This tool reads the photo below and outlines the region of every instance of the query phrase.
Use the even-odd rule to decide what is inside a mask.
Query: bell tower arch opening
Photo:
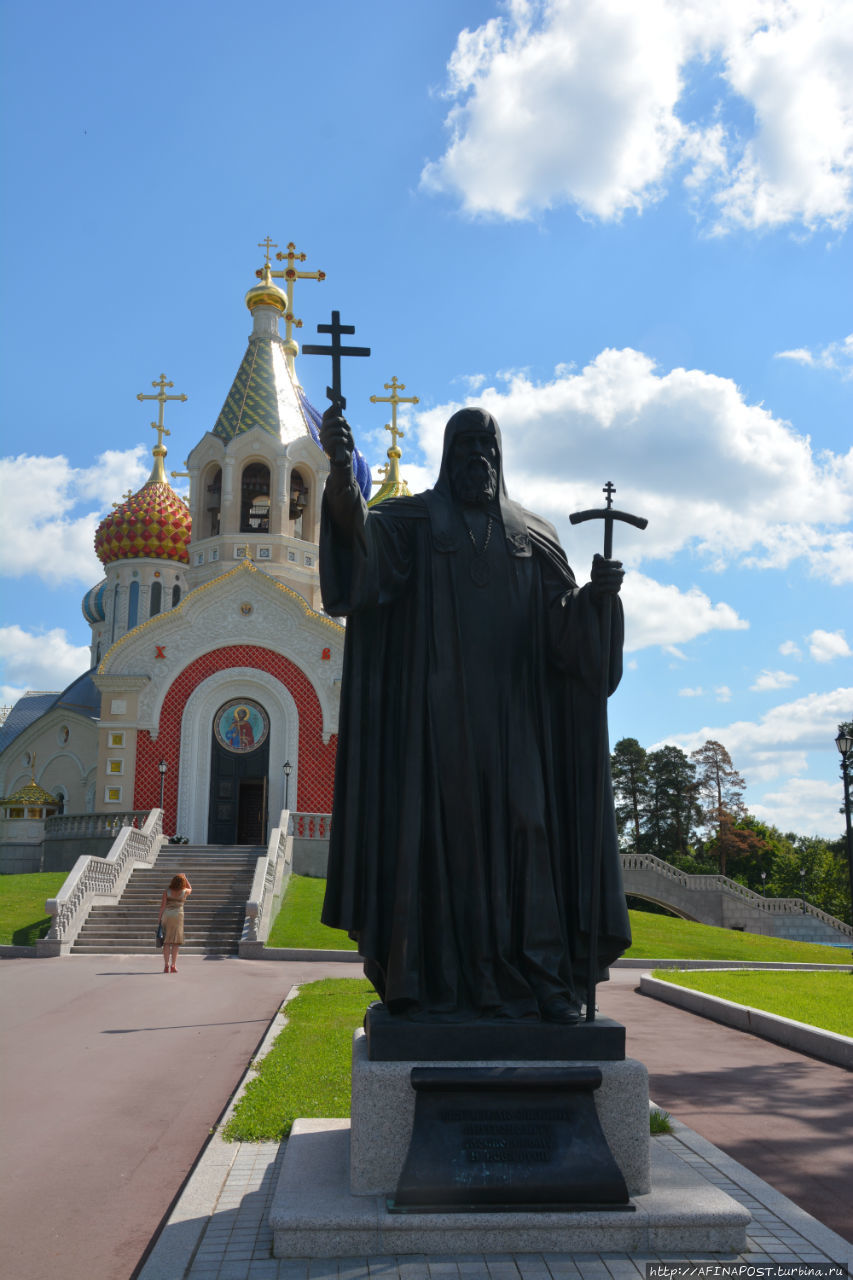
[[[241,510],[240,533],[268,533],[270,529],[270,468],[261,462],[252,462],[245,467],[242,474],[241,491]]]

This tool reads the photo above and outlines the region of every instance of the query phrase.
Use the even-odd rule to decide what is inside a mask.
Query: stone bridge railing
[[[291,872],[293,856],[292,815],[286,810],[282,810],[278,825],[271,833],[265,856],[258,858],[249,900],[246,904],[244,926],[239,948],[239,955],[244,958],[255,958],[261,954],[279,906],[283,891]]]
[[[624,853],[621,859],[626,892],[649,898],[689,918],[703,923],[742,928],[752,932],[794,936],[811,931],[839,942],[853,939],[853,928],[801,898],[768,898],[721,874],[699,875],[686,873],[653,855]]]
[[[46,901],[46,913],[52,917],[52,924],[46,937],[37,943],[37,955],[53,956],[68,953],[94,902],[117,902],[135,866],[153,865],[163,841],[161,809],[150,810],[142,827],[122,826],[107,857],[80,856],[56,897]]]

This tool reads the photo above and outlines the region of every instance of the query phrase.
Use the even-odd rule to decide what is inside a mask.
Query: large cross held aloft
[[[601,888],[602,845],[604,824],[605,784],[609,763],[609,749],[607,719],[607,704],[609,684],[612,595],[604,594],[600,603],[602,644],[599,707],[599,738],[596,771],[595,821],[593,837],[591,888],[589,911],[589,951],[586,990],[586,1021],[595,1021],[595,991],[598,974],[598,941]],[[613,547],[613,524],[616,519],[644,530],[649,522],[644,518],[614,509],[612,503],[615,488],[609,480],[603,488],[606,498],[606,507],[602,509],[589,509],[569,515],[572,525],[595,519],[604,519],[604,559],[611,560]]]
[[[331,314],[331,324],[317,324],[318,333],[327,333],[331,335],[331,343],[327,346],[309,344],[303,345],[303,354],[331,355],[332,361],[332,386],[325,389],[328,399],[341,410],[345,409],[346,401],[341,391],[340,361],[342,356],[351,356],[366,357],[371,355],[371,348],[342,346],[340,342],[341,334],[355,334],[355,327],[351,325],[341,325],[340,320],[340,313],[334,309]]]
[[[369,347],[341,346],[340,340],[341,334],[355,334],[355,326],[340,324],[340,312],[334,309],[331,314],[331,324],[317,324],[318,333],[327,333],[331,335],[330,345],[326,346],[311,344],[303,345],[303,354],[331,355],[332,361],[332,385],[326,388],[326,394],[332,404],[342,413],[346,406],[346,400],[341,391],[340,361],[343,356],[367,357],[372,353]],[[340,462],[345,460],[336,456],[335,461]],[[341,446],[338,452],[344,452]]]

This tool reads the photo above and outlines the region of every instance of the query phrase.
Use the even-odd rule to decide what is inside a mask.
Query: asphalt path
[[[199,1154],[290,987],[328,975],[359,976],[356,964],[265,962],[181,956],[177,975],[163,975],[160,956],[76,956],[51,959],[17,959],[0,962],[0,1139],[3,1173],[0,1190],[3,1274],[21,1280],[60,1276],[65,1280],[127,1280]]]
[[[641,970],[613,968],[610,981],[597,988],[600,1013],[626,1024],[626,1054],[645,1063],[650,1073],[650,1095],[654,1101],[847,1240],[853,1241],[853,1081],[850,1072],[640,994],[637,990]]]
[[[3,1030],[0,1064],[0,1133],[4,1171],[0,1191],[4,1273],[18,1280],[39,1280],[56,1274],[66,1280],[128,1280],[202,1148],[290,987],[325,975],[357,976],[361,970],[351,963],[260,962],[181,957],[178,975],[163,976],[159,958],[78,956],[47,960],[13,960],[0,963],[0,1024]],[[638,994],[639,970],[612,970],[612,980],[598,989],[601,1013],[626,1023],[628,1054],[646,1063],[654,1100],[845,1238],[853,1240],[853,1096],[850,1073]]]

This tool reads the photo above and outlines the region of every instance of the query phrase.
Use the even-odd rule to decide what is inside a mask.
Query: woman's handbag
[[[163,947],[164,943],[164,929],[162,922],[158,922],[156,933],[156,946],[159,948]]]

